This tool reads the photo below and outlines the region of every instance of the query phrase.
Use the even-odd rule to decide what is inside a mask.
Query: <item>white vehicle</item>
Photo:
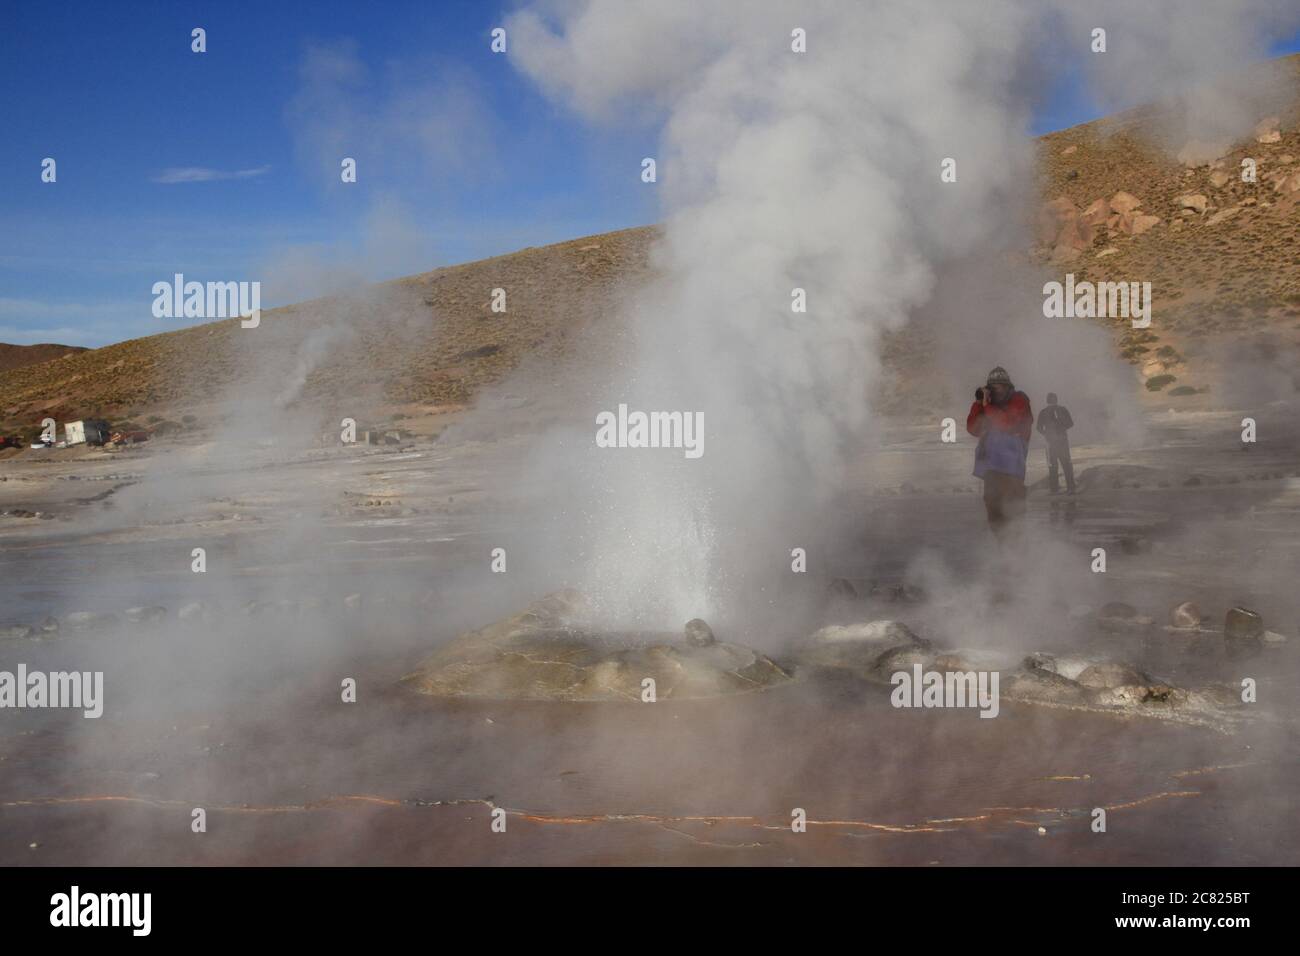
[[[104,444],[109,438],[109,423],[100,420],[88,419],[79,421],[70,422],[65,425],[66,444],[69,446],[84,443],[95,445]]]

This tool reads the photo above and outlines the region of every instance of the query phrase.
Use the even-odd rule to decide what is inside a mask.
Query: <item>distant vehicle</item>
[[[23,442],[19,437],[11,435],[0,435],[0,449],[11,447],[16,448],[22,448]]]
[[[150,435],[147,431],[137,430],[124,432],[116,432],[112,434],[110,441],[116,444],[132,444],[150,440]]]
[[[87,419],[80,421],[70,422],[65,425],[66,442],[68,446],[84,443],[94,445],[101,445],[108,441],[110,436],[110,427],[108,422],[101,420]]]

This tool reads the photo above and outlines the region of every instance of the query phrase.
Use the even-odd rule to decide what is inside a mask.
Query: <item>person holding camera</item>
[[[1034,418],[1029,399],[1023,392],[1016,390],[1006,370],[999,366],[989,373],[984,387],[977,389],[967,420],[967,432],[978,438],[973,474],[984,481],[984,499],[989,525],[999,535],[1010,521],[1023,514],[1026,495],[1025,468]]]

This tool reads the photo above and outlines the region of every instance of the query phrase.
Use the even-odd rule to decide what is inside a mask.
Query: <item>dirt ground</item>
[[[511,481],[536,434],[526,402],[496,416],[497,427],[379,447],[250,448],[230,457],[195,437],[110,452],[83,449],[27,454],[2,464],[0,535],[5,622],[31,624],[46,615],[164,605],[166,618],[0,642],[0,668],[104,670],[106,714],[96,721],[68,711],[9,711],[0,725],[0,862],[7,864],[271,863],[572,864],[1295,864],[1300,835],[1289,801],[1299,778],[1296,572],[1300,567],[1300,437],[1293,404],[1276,403],[1259,414],[1259,443],[1243,448],[1236,412],[1148,410],[1142,447],[1079,446],[1074,453],[1082,491],[1073,498],[1046,495],[1041,444],[1032,449],[1026,535],[1080,556],[1080,594],[1059,594],[1062,619],[1077,602],[1126,601],[1163,623],[1172,605],[1192,598],[1214,619],[1240,603],[1289,640],[1217,677],[1258,680],[1260,719],[1238,733],[1005,702],[997,721],[962,712],[894,710],[886,688],[834,673],[807,673],[789,687],[731,698],[646,705],[449,701],[412,696],[396,680],[437,643],[529,603],[543,579],[566,583],[562,556],[543,574],[482,574],[491,546],[526,540],[527,514],[512,503]],[[824,588],[829,579],[903,581],[927,551],[958,569],[984,563],[993,546],[970,467],[971,442],[944,445],[921,425],[897,425],[860,458],[855,542],[798,586]],[[1015,587],[995,620],[1002,650],[1061,649],[1040,615],[1018,617]],[[948,604],[927,600],[872,609],[928,632],[961,630]],[[726,636],[780,655],[800,636],[745,623]],[[193,599],[209,603],[210,620],[177,621],[178,610]],[[1099,545],[1109,552],[1105,575],[1088,573],[1089,553]],[[196,543],[206,547],[207,572],[190,569]],[[795,807],[807,813],[807,833],[790,830]],[[1090,828],[1098,806],[1109,813],[1106,833]],[[356,703],[341,702],[344,679],[356,680]],[[206,833],[192,832],[193,809],[206,810]],[[521,543],[512,560],[545,564]],[[505,833],[492,830],[495,809],[504,810]]]

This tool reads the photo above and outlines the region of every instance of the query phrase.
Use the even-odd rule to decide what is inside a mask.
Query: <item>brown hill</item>
[[[645,270],[653,228],[642,227],[536,248],[384,283],[349,294],[264,311],[259,328],[245,330],[235,318],[119,343],[6,375],[0,383],[0,424],[26,425],[48,414],[60,421],[87,415],[134,418],[151,409],[173,413],[249,390],[279,400],[362,396],[376,402],[439,405],[465,403],[481,385],[498,380],[526,356],[560,355],[571,336],[608,308],[614,287]],[[506,312],[492,312],[492,289],[507,289]]]
[[[89,350],[83,347],[44,343],[28,345],[17,345],[0,343],[0,371],[8,371],[57,359],[69,355]]]
[[[31,424],[47,414],[61,421],[92,414],[115,418],[196,407],[242,391],[284,404],[342,397],[394,404],[448,405],[467,402],[483,385],[499,380],[526,358],[545,363],[571,353],[581,331],[612,310],[619,287],[646,274],[654,228],[642,226],[441,269],[338,296],[265,312],[260,329],[242,330],[234,319],[120,343],[9,371],[0,382],[0,428]],[[1300,302],[1300,54],[1257,67],[1285,79],[1291,107],[1278,111],[1277,135],[1250,135],[1205,165],[1190,167],[1154,144],[1153,130],[1169,106],[1150,106],[1040,137],[1040,191],[1059,216],[1095,220],[1094,224],[1072,226],[1063,249],[1057,221],[1027,254],[1051,271],[1093,281],[1150,280],[1156,311],[1151,330],[1135,331],[1124,321],[1111,321],[1120,353],[1143,370],[1153,391],[1171,384],[1168,395],[1193,394],[1188,373],[1202,356],[1252,344],[1284,366],[1296,348]],[[906,329],[887,338],[883,354],[892,368],[917,368],[928,352],[924,330]],[[1257,161],[1257,182],[1243,183],[1239,171],[1245,157]],[[492,289],[507,289],[507,312],[491,311]],[[1115,208],[1128,205],[1117,193],[1128,193],[1141,203],[1125,220]],[[1180,196],[1203,195],[1204,207],[1184,210]]]

